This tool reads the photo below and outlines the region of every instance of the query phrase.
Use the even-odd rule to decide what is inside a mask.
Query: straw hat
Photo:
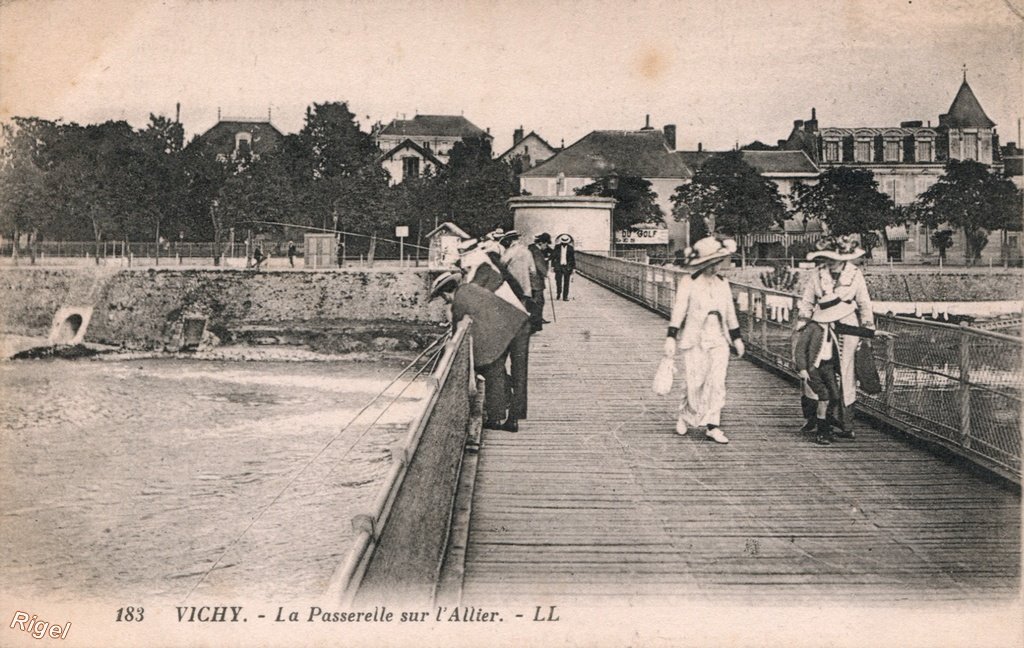
[[[497,239],[498,241],[503,243],[507,241],[512,241],[520,239],[520,234],[515,229],[502,233]]]
[[[563,233],[557,237],[557,242],[560,243],[570,244],[573,243],[573,237],[566,233]]]
[[[428,302],[434,299],[440,294],[449,290],[449,286],[458,285],[462,278],[462,274],[458,272],[445,272],[438,276],[433,282],[430,291]]]
[[[684,249],[680,265],[694,271],[703,269],[719,261],[729,257],[738,250],[736,243],[732,238],[720,239],[710,236],[699,240],[690,247]]]
[[[847,261],[859,258],[865,254],[865,250],[861,248],[858,241],[850,234],[838,237],[829,236],[818,240],[815,245],[816,249],[806,255],[807,260],[813,260],[817,258],[822,258],[839,261]]]

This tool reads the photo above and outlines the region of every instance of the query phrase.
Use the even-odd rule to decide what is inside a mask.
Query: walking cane
[[[551,306],[552,314],[552,322],[558,322],[555,314],[555,307],[554,303],[555,299],[548,299]],[[552,293],[551,288],[550,274],[544,278],[546,278],[548,293],[549,297]]]

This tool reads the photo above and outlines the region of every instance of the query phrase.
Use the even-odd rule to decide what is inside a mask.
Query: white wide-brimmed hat
[[[737,250],[736,242],[730,238],[720,239],[711,235],[699,240],[690,247],[684,248],[680,264],[687,269],[695,271],[700,270],[729,257]]]
[[[821,258],[839,261],[846,261],[856,259],[864,255],[865,251],[851,234],[837,237],[828,236],[818,240],[815,245],[816,249],[806,255],[807,261]]]
[[[513,229],[505,232],[496,239],[500,242],[519,240],[520,236],[519,232]]]
[[[558,243],[573,243],[573,237],[566,233],[558,235],[557,240]]]

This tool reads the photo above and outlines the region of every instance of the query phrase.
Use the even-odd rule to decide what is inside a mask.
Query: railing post
[[[971,448],[971,415],[970,392],[970,335],[966,322],[960,322],[961,329],[959,338],[960,382],[959,396],[960,400],[960,441],[963,448]]]
[[[760,291],[760,295],[762,306],[761,331],[761,336],[762,346],[765,352],[769,351],[768,336],[768,317],[767,296],[766,291]]]
[[[747,331],[747,340],[754,341],[754,314],[753,291],[752,287],[746,286],[748,312]]]
[[[885,352],[884,375],[884,389],[882,394],[882,398],[884,410],[887,416],[891,416],[891,395],[895,380],[895,339],[887,336],[884,340]]]

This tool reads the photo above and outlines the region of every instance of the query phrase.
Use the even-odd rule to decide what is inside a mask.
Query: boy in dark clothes
[[[830,407],[839,412],[843,406],[841,390],[837,378],[839,352],[838,335],[849,335],[872,338],[892,336],[887,332],[838,322],[856,310],[855,304],[835,298],[828,301],[820,302],[809,323],[800,331],[794,351],[794,361],[800,376],[814,392],[817,398],[815,411],[816,421],[816,433],[815,442],[820,445],[831,445],[833,434],[827,415]],[[852,439],[854,434],[840,429],[835,435]]]

